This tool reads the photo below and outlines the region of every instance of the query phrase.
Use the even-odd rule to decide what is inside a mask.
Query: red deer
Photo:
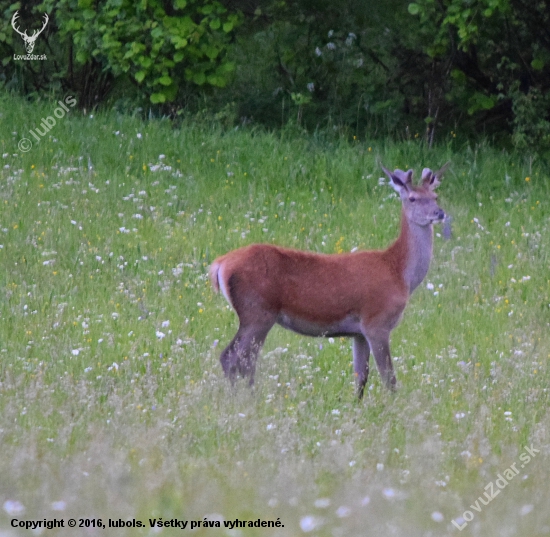
[[[317,337],[353,337],[353,360],[358,396],[362,397],[369,373],[369,355],[372,350],[380,374],[387,387],[394,391],[396,383],[389,347],[390,333],[398,324],[411,294],[427,275],[432,255],[433,224],[444,220],[446,213],[438,206],[435,191],[448,164],[435,173],[426,167],[422,173],[422,183],[416,187],[412,182],[413,172],[396,169],[393,173],[382,167],[402,201],[401,230],[399,237],[385,250],[360,251],[344,254],[321,254],[283,248],[266,244],[253,244],[230,252],[216,259],[210,267],[210,278],[215,292],[220,290],[239,317],[239,328],[234,338],[222,353],[220,359],[225,374],[233,383],[238,373],[253,385],[257,355],[269,331],[276,323],[300,334]]]

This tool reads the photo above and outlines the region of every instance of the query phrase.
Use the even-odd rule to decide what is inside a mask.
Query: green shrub
[[[23,91],[51,89],[77,92],[80,106],[97,105],[113,87],[114,82],[130,81],[136,87],[136,96],[148,98],[152,104],[173,103],[188,85],[223,87],[235,65],[227,59],[226,53],[230,37],[240,22],[240,16],[230,12],[217,1],[177,0],[171,4],[156,0],[135,3],[128,0],[111,0],[99,4],[88,0],[46,0],[40,4],[22,11],[20,16],[32,15],[36,18],[46,12],[50,17],[50,26],[46,46],[50,56],[47,62],[40,62],[40,74],[35,71],[35,62],[15,62],[10,59],[19,45],[17,37],[9,26],[12,16],[20,7],[18,3],[0,2],[0,9],[4,14],[4,22],[0,30],[0,51],[6,72],[6,82],[25,80]]]

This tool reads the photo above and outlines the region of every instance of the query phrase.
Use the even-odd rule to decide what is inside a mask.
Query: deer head
[[[48,14],[44,14],[44,21],[41,30],[34,30],[32,35],[30,36],[27,35],[27,31],[21,32],[17,26],[16,28],[16,21],[19,17],[18,10],[13,15],[11,23],[13,28],[22,38],[24,42],[27,53],[30,54],[32,53],[34,48],[35,42],[38,37],[44,30],[49,20]]]
[[[422,175],[422,183],[417,186],[412,183],[413,170],[403,171],[397,168],[393,173],[382,166],[383,171],[387,174],[390,180],[390,185],[399,194],[402,201],[404,213],[409,223],[421,226],[428,226],[434,223],[443,221],[445,217],[445,212],[437,205],[437,196],[434,191],[439,184],[442,176],[449,164],[448,162],[439,170],[435,172],[428,168],[424,168]]]

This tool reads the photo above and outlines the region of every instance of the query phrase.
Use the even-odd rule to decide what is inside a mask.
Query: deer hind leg
[[[239,331],[237,333],[227,347],[221,352],[220,360],[225,376],[230,379],[231,383],[234,383],[236,377],[237,371],[238,356],[241,351],[242,341],[241,342]]]
[[[257,323],[250,325],[241,323],[239,328],[235,336],[231,342],[222,353],[220,357],[221,364],[225,374],[233,384],[237,374],[249,379],[250,386],[254,383],[254,379],[257,356],[262,347],[266,337],[274,323],[274,319],[271,322]]]
[[[364,388],[367,382],[369,373],[369,360],[370,350],[369,343],[363,335],[355,335],[353,342],[353,362],[356,379],[357,395],[360,400],[363,396]]]
[[[239,328],[234,338],[220,356],[220,360],[225,374],[233,384],[237,374],[249,379],[249,384],[253,385],[257,357],[268,333],[275,323],[278,314],[269,308],[269,304],[265,301],[257,290],[251,289],[245,277],[239,276],[237,272],[233,272],[225,282],[223,275],[220,281],[220,287],[228,301],[233,307],[239,318]],[[224,269],[223,265],[218,273],[218,277]]]
[[[366,330],[365,335],[372,351],[380,374],[383,381],[390,390],[395,391],[396,387],[396,379],[391,358],[389,341],[390,331],[385,329],[369,329],[371,330]]]

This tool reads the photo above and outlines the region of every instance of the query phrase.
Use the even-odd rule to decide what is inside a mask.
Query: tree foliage
[[[550,132],[549,101],[546,97],[550,88],[550,6],[546,1],[532,0],[418,0],[408,5],[409,12],[419,21],[424,49],[429,56],[445,65],[440,85],[446,87],[446,99],[457,109],[481,120],[503,126],[506,122],[514,128],[514,140],[522,147],[547,145]]]
[[[0,58],[4,68],[0,81],[25,93],[48,90],[77,91],[80,106],[92,107],[114,93],[135,101],[145,98],[154,106],[177,109],[187,105],[191,94],[205,108],[217,110],[217,115],[279,127],[291,120],[307,128],[342,126],[356,134],[363,132],[425,137],[432,142],[435,133],[453,130],[510,134],[518,147],[544,151],[550,139],[550,4],[542,0],[393,0],[378,2],[367,0],[219,0],[105,0],[31,0],[24,4],[0,0]],[[48,11],[51,23],[40,42],[48,54],[48,62],[13,62],[13,52],[22,52],[22,42],[8,25],[16,9],[30,25]]]
[[[176,0],[172,3],[156,0],[133,2],[129,0],[109,0],[103,3],[90,0],[45,0],[28,11],[35,15],[46,12],[50,15],[51,27],[48,36],[48,48],[58,73],[46,72],[47,76],[37,79],[31,65],[23,65],[21,74],[34,83],[35,90],[59,80],[64,90],[75,89],[80,93],[81,101],[92,105],[95,96],[91,95],[102,81],[105,94],[115,80],[122,78],[132,82],[140,94],[150,99],[151,103],[173,102],[182,88],[188,85],[224,87],[235,65],[226,56],[231,36],[240,23],[240,15],[230,12],[216,0]],[[17,72],[9,58],[17,46],[12,32],[4,26],[0,34],[4,67],[12,68],[7,77]],[[14,12],[22,7],[18,3],[3,6],[4,17],[8,22]]]
[[[239,115],[276,125],[292,119],[312,128],[322,125],[348,125],[355,130],[365,128],[384,133],[392,131],[405,116],[413,121],[412,110],[421,116],[427,80],[416,79],[414,83],[407,81],[406,74],[410,56],[403,54],[403,43],[410,39],[401,32],[402,24],[410,18],[404,3],[399,0],[389,0],[385,2],[365,2],[361,0],[346,0],[336,3],[325,0],[266,0],[254,3],[243,0],[236,3],[245,15],[245,23],[233,52],[237,60],[237,73],[234,97],[239,104]]]

